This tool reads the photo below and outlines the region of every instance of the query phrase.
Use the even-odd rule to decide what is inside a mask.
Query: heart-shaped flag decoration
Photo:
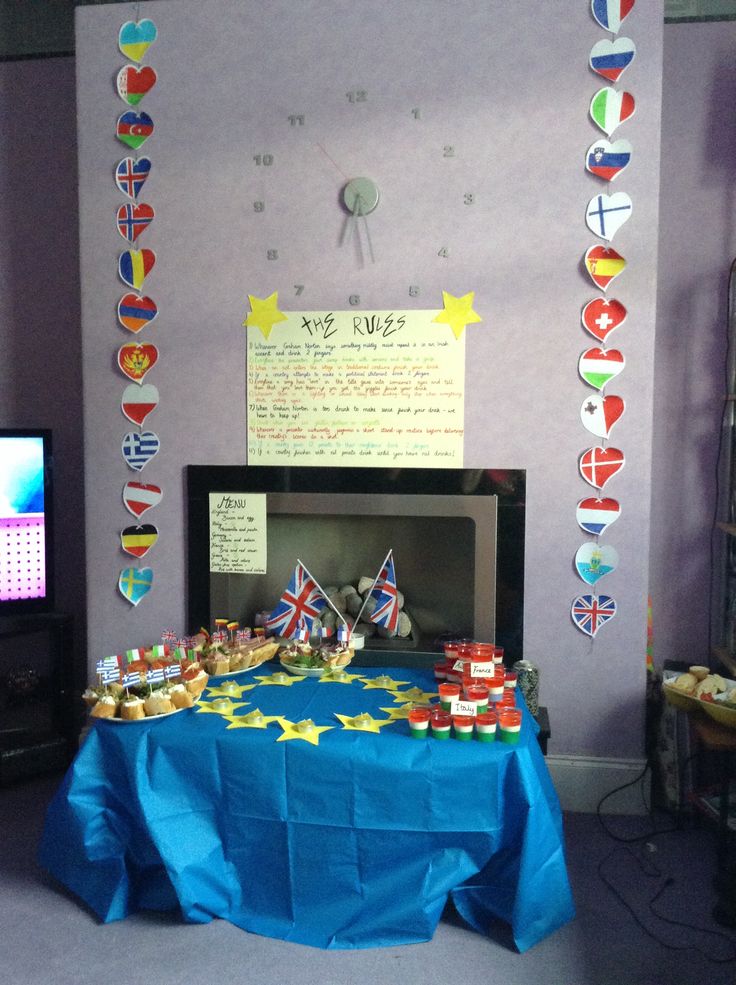
[[[618,350],[614,349],[606,350],[596,347],[585,350],[581,355],[578,366],[579,372],[584,381],[598,390],[602,390],[609,381],[621,373],[625,365],[624,355]]]
[[[582,477],[595,488],[602,489],[610,479],[622,469],[625,463],[624,453],[619,449],[610,447],[606,448],[596,446],[585,451],[581,456],[579,466]]]
[[[147,510],[157,505],[162,500],[162,491],[159,486],[151,484],[144,484],[130,480],[123,488],[123,501],[125,506],[134,516],[139,517]]]
[[[626,260],[612,248],[599,245],[587,249],[584,259],[585,266],[592,280],[601,290],[605,291],[611,283],[626,267]]]
[[[118,584],[119,590],[128,601],[136,607],[151,589],[153,581],[153,570],[149,568],[142,568],[128,567],[120,572]]]
[[[140,250],[127,250],[120,254],[118,268],[119,274],[124,283],[137,290],[141,289],[146,277],[154,267],[156,260],[156,256],[153,250],[147,249]]]
[[[600,341],[605,342],[607,336],[617,328],[626,320],[627,310],[621,302],[615,299],[595,298],[586,304],[582,311],[581,319],[584,327],[592,336]]]
[[[618,564],[618,555],[613,547],[587,542],[578,549],[575,558],[575,566],[578,574],[588,585],[594,585],[599,579],[615,570]]]
[[[636,52],[636,47],[631,39],[622,37],[615,40],[602,40],[596,43],[591,51],[589,63],[593,71],[612,82],[616,82],[634,59]]]
[[[156,83],[157,75],[154,69],[150,67],[137,68],[133,65],[128,65],[119,70],[116,80],[117,93],[123,101],[132,106],[137,105]]]
[[[118,41],[121,52],[128,58],[137,63],[141,61],[151,44],[155,42],[157,35],[156,25],[149,19],[144,19],[136,23],[132,21],[125,22],[120,28]]]
[[[157,306],[151,298],[142,296],[132,293],[127,293],[120,299],[117,312],[120,324],[131,332],[136,333],[151,323],[157,315]]]
[[[133,199],[137,198],[149,174],[151,167],[151,160],[146,157],[136,158],[126,157],[121,160],[116,167],[115,178],[117,186],[122,193]]]
[[[586,223],[593,233],[603,239],[611,241],[620,227],[630,218],[632,211],[632,202],[627,193],[617,192],[612,195],[598,194],[591,199],[586,209]]]
[[[149,415],[155,410],[159,402],[159,392],[153,384],[130,384],[124,391],[121,404],[124,415],[132,422],[141,426]]]
[[[634,7],[635,0],[591,0],[591,7],[594,18],[600,26],[614,34],[618,32],[622,23]]]
[[[615,616],[617,609],[616,602],[612,597],[605,595],[597,596],[590,594],[586,594],[575,597],[571,609],[571,616],[577,628],[590,637],[594,637],[602,625]]]
[[[128,110],[119,117],[116,127],[116,135],[119,140],[133,149],[139,148],[153,132],[154,126],[152,118],[144,112],[136,113]]]
[[[145,466],[160,450],[160,442],[158,437],[154,432],[148,431],[140,432],[129,432],[123,437],[122,446],[122,453],[127,465],[137,471],[141,471]]]
[[[157,540],[159,535],[157,528],[151,524],[132,526],[124,528],[121,532],[121,546],[125,552],[139,558],[144,556],[153,547]]]
[[[616,130],[619,125],[631,117],[635,111],[635,101],[630,92],[618,91],[610,87],[605,87],[598,91],[592,98],[589,111],[592,119],[601,130],[609,136]]]
[[[117,228],[121,235],[129,242],[134,242],[137,238],[152,222],[155,214],[153,208],[146,203],[121,205],[117,211]]]
[[[622,139],[612,142],[602,139],[593,143],[586,153],[586,169],[591,173],[608,182],[612,181],[629,165],[633,148],[629,141]]]
[[[152,343],[127,343],[119,348],[117,360],[119,368],[125,376],[137,383],[141,383],[149,370],[154,366],[158,359],[158,349]]]
[[[610,498],[599,498],[591,497],[580,500],[576,509],[576,519],[581,528],[592,535],[600,535],[613,523],[620,517],[620,505],[617,500]]]
[[[581,421],[586,429],[597,437],[608,438],[614,426],[622,416],[625,410],[624,400],[618,396],[605,396],[601,394],[596,394],[588,397],[583,401],[580,412]]]

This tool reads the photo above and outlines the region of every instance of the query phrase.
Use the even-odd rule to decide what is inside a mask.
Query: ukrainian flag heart
[[[122,595],[136,607],[150,590],[153,582],[153,569],[129,567],[122,570],[119,576],[118,587]]]
[[[144,19],[138,22],[128,21],[121,26],[119,34],[119,48],[126,57],[135,62],[140,62],[150,46],[157,38],[157,27],[151,19]]]

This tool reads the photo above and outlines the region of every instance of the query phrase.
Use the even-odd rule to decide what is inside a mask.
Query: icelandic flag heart
[[[121,451],[127,465],[137,471],[141,471],[146,465],[160,450],[160,442],[158,437],[154,432],[145,431],[141,432],[128,432],[123,438]]]
[[[601,394],[596,394],[586,398],[583,402],[580,412],[581,421],[586,429],[597,437],[608,438],[614,426],[622,416],[625,410],[624,400],[618,396],[605,396]]]
[[[610,498],[603,498],[589,497],[579,501],[576,510],[576,519],[581,528],[586,532],[597,536],[601,534],[620,517],[620,505],[617,500]]]
[[[586,168],[589,172],[606,181],[612,181],[629,165],[632,152],[632,145],[627,140],[621,139],[611,142],[602,139],[595,142],[588,150],[586,154]]]
[[[593,233],[603,239],[611,241],[620,227],[630,218],[632,211],[632,202],[629,196],[623,192],[618,192],[611,195],[599,194],[591,199],[586,209],[586,223]]]
[[[130,481],[123,487],[123,501],[127,510],[137,517],[141,516],[144,512],[158,504],[162,498],[162,489],[156,485]]]
[[[587,542],[578,549],[575,558],[575,566],[578,574],[588,585],[593,585],[601,578],[615,570],[618,564],[618,555],[613,547]]]
[[[136,333],[151,323],[157,317],[157,307],[154,301],[150,298],[131,293],[127,293],[119,300],[117,312],[120,324],[131,332]]]
[[[149,47],[157,39],[157,27],[151,19],[144,19],[138,22],[129,21],[123,24],[120,29],[118,42],[120,50],[129,59],[137,63],[141,61]]]
[[[594,18],[600,26],[614,34],[618,32],[622,23],[634,7],[635,0],[591,0],[591,7]]]
[[[129,64],[120,69],[116,79],[116,85],[118,94],[123,101],[132,106],[136,106],[157,82],[157,74],[153,68],[149,67],[137,68]]]
[[[141,383],[149,370],[154,366],[158,359],[158,350],[152,343],[125,343],[118,351],[117,361],[120,369],[125,376],[137,383]]]
[[[625,463],[624,453],[619,449],[610,447],[606,448],[596,446],[585,451],[581,456],[579,463],[580,472],[585,481],[596,488],[602,489],[610,479],[622,469]]]
[[[609,381],[621,373],[625,365],[624,355],[617,349],[606,350],[596,347],[585,350],[581,355],[578,366],[579,372],[584,381],[596,389],[602,390]]]
[[[609,285],[624,269],[626,265],[626,260],[612,248],[604,247],[599,245],[589,248],[586,252],[584,259],[585,266],[592,280],[601,290],[605,291]]]
[[[142,568],[128,567],[120,572],[118,584],[119,590],[126,599],[136,607],[151,589],[153,581],[153,570],[149,568]]]
[[[149,174],[151,167],[151,162],[149,158],[143,157],[136,159],[127,156],[119,162],[116,168],[115,178],[117,186],[122,193],[132,199],[137,198]]]
[[[586,594],[575,597],[571,609],[571,616],[577,628],[590,637],[594,637],[602,625],[615,616],[617,609],[616,602],[612,597],[605,595],[597,596],[590,594]]]
[[[606,87],[598,91],[592,98],[589,111],[592,119],[601,130],[609,136],[614,132],[619,125],[631,117],[635,110],[635,99],[629,92],[620,92],[610,87]]]
[[[133,383],[124,389],[121,404],[122,411],[129,421],[141,426],[149,415],[155,410],[159,402],[159,392],[153,384],[139,384]]]
[[[592,336],[600,341],[605,342],[607,336],[617,328],[626,320],[627,310],[621,302],[615,299],[595,298],[586,304],[582,311],[581,318],[583,326]]]
[[[156,260],[156,256],[153,250],[147,249],[140,250],[126,250],[119,256],[118,273],[124,283],[136,290],[141,290],[146,277],[154,267]]]
[[[119,140],[133,149],[139,148],[153,132],[154,126],[152,118],[144,112],[138,114],[132,111],[127,111],[118,118],[116,129],[116,135]]]
[[[137,238],[152,222],[155,214],[153,208],[146,203],[121,205],[116,214],[118,232],[129,242],[134,242]]]
[[[143,557],[153,547],[159,536],[157,528],[151,524],[132,526],[124,528],[121,532],[121,545],[123,550],[127,553],[137,557]]]
[[[602,40],[595,44],[590,54],[589,64],[593,71],[612,82],[616,82],[634,59],[636,52],[635,46],[631,39],[622,37],[615,40]]]

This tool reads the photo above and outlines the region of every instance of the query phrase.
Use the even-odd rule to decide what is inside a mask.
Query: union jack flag
[[[593,638],[601,626],[612,618],[616,613],[617,608],[615,600],[611,596],[603,595],[597,597],[591,594],[587,594],[576,597],[572,606],[572,618],[580,630]]]
[[[178,641],[178,636],[176,632],[172,629],[167,629],[162,632],[161,639],[163,644],[168,644],[181,645]]]
[[[390,552],[379,575],[374,588],[370,596],[376,600],[376,607],[369,617],[372,622],[385,628],[393,634],[397,630],[399,610],[396,581],[392,552]]]
[[[243,643],[250,639],[252,635],[250,628],[244,628],[236,631],[236,639],[238,643]]]
[[[326,600],[322,595],[316,582],[304,567],[302,563],[298,562],[287,587],[265,624],[266,628],[275,634],[287,638],[293,638],[298,629],[305,628],[310,632],[315,619],[326,605]]]
[[[221,643],[225,642],[227,637],[225,632],[221,630],[217,630],[211,634],[211,641],[214,643]]]

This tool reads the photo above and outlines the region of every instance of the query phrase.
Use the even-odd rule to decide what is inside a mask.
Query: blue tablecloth
[[[235,714],[246,714],[257,707],[266,715],[282,715],[294,722],[305,718],[336,728],[320,733],[318,746],[300,740],[276,741],[283,731],[275,721],[265,729],[229,728],[223,716],[193,710],[133,725],[97,720],[49,807],[39,852],[40,863],[107,923],[140,909],[179,909],[186,922],[223,918],[250,932],[326,948],[359,948],[430,940],[449,895],[466,922],[485,934],[496,917],[509,923],[518,949],[524,951],[571,919],[575,914],[566,870],[559,804],[535,736],[536,724],[525,708],[519,745],[411,739],[407,721],[396,721],[376,734],[343,730],[334,713],[388,718],[381,708],[398,707],[389,691],[365,688],[362,681],[329,684],[310,678],[287,687],[261,684],[238,699],[250,703]],[[393,668],[357,670],[368,679],[383,673],[428,691],[435,690],[431,672]],[[243,685],[278,668],[268,665],[235,679]]]

